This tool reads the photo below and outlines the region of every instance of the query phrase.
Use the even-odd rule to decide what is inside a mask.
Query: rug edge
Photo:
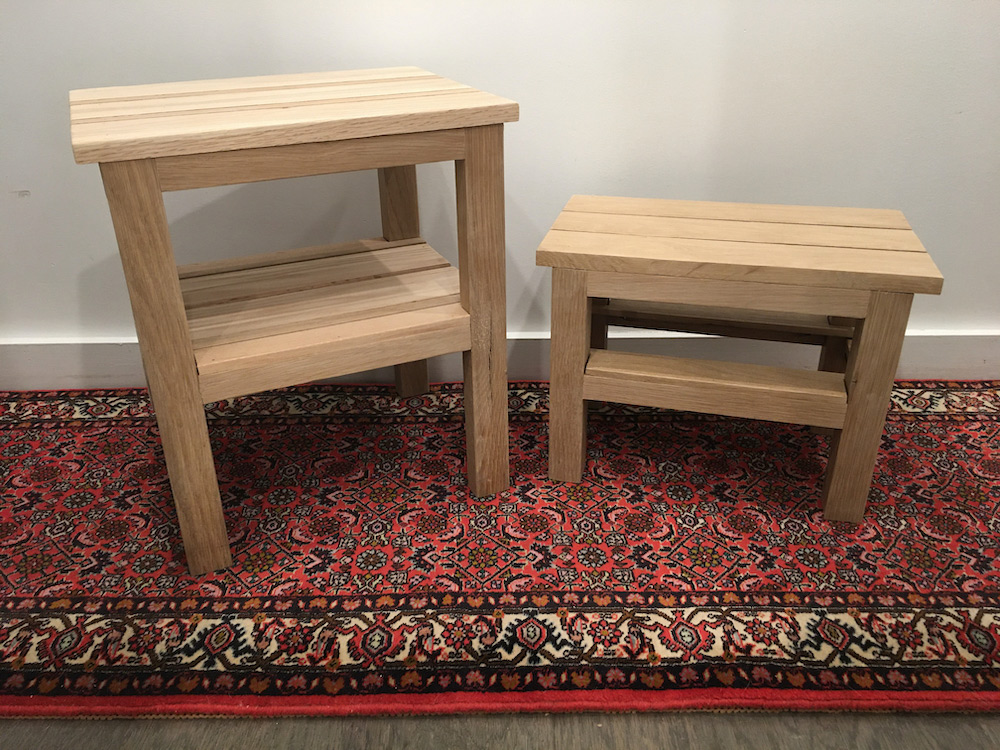
[[[539,693],[424,695],[411,694],[358,696],[258,696],[176,696],[169,698],[151,696],[91,697],[6,696],[0,707],[0,719],[35,718],[63,719],[170,718],[193,717],[206,718],[357,717],[404,715],[444,715],[552,712],[558,713],[687,711],[692,712],[760,711],[822,712],[983,713],[1000,711],[1000,692],[939,694],[841,690],[817,693],[766,688],[716,689],[709,688],[664,692],[641,692],[610,690]]]

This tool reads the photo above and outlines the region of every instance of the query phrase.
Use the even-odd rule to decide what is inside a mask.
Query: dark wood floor
[[[357,749],[400,748],[446,750],[502,748],[506,750],[624,748],[631,750],[683,748],[711,749],[758,748],[773,750],[819,750],[827,748],[859,750],[901,748],[905,750],[1000,748],[1000,715],[979,715],[688,713],[670,714],[501,715],[450,717],[402,717],[373,719],[189,720],[182,719],[61,721],[51,720],[0,720],[0,750],[63,748],[68,750],[183,749],[212,750],[219,748]]]

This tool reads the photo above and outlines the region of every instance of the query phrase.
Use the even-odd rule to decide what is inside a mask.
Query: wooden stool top
[[[413,66],[380,69],[269,76],[77,90],[70,93],[71,136],[77,163],[108,162],[338,140],[488,125],[518,120],[518,103],[440,77]]]
[[[597,271],[838,288],[938,294],[942,289],[943,277],[900,211],[866,209],[744,204],[582,196],[572,197],[537,250],[538,265]]]

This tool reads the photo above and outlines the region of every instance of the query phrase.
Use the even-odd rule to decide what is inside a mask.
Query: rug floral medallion
[[[579,485],[548,480],[545,385],[511,385],[511,488],[495,497],[472,497],[466,487],[461,385],[436,386],[427,396],[401,399],[383,386],[308,386],[208,405],[210,430],[234,558],[231,569],[199,577],[188,576],[156,427],[144,390],[0,394],[0,715],[211,713],[275,714],[687,708],[752,708],[997,710],[1000,696],[1000,382],[900,382],[895,389],[864,523],[826,523],[819,508],[827,440],[804,427],[611,405],[595,406],[589,419],[588,468]]]

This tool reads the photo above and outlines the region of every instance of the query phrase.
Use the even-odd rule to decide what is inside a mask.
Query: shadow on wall
[[[175,255],[179,265],[377,236],[381,234],[376,176],[373,171],[263,182],[237,186],[167,193],[165,199]]]
[[[550,303],[550,274],[548,269],[543,269],[535,265],[535,254],[538,242],[534,242],[534,236],[529,228],[532,220],[515,196],[508,194],[505,203],[507,231],[507,316],[509,332],[528,330],[529,334],[543,333],[547,336],[547,329],[543,332],[532,331],[528,328],[534,321],[547,320]]]
[[[114,319],[121,321],[122,339],[124,343],[96,342],[78,342],[57,347],[61,356],[58,366],[62,371],[53,383],[66,382],[65,387],[73,387],[74,383],[86,383],[87,387],[121,387],[144,386],[145,382],[137,344],[127,341],[135,338],[131,309],[126,295],[111,297],[116,309]],[[116,285],[124,290],[125,280],[119,256],[116,251],[85,267],[77,277],[79,319],[84,322],[108,316],[108,298],[101,292]]]
[[[539,326],[532,321],[545,320],[548,316],[548,274],[534,265],[535,250],[541,238],[547,230],[547,225],[543,226],[526,210],[522,196],[511,190],[509,181],[505,197],[506,235],[506,287],[508,334],[526,330],[534,334]],[[456,220],[455,168],[453,163],[443,162],[418,166],[421,233],[426,241],[455,266],[458,262]]]

